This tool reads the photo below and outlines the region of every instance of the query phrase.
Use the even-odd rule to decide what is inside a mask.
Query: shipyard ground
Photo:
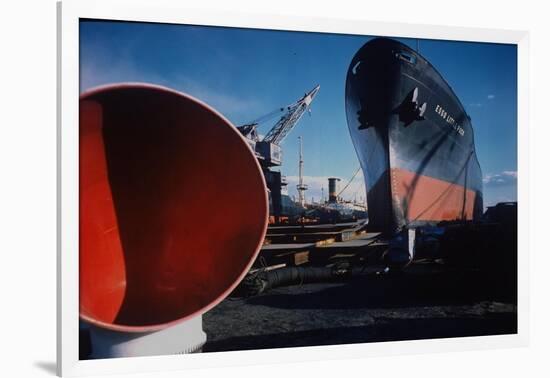
[[[517,333],[517,315],[515,277],[501,272],[486,273],[473,269],[457,269],[434,263],[416,263],[400,274],[380,275],[372,274],[349,278],[341,282],[307,284],[275,288],[258,296],[242,299],[228,298],[203,316],[203,327],[208,336],[203,352],[341,344],[507,334]]]

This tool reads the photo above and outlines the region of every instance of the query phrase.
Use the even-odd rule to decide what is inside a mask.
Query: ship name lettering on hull
[[[436,105],[435,110],[435,112],[443,118],[447,123],[451,125],[451,126],[459,135],[464,136],[465,132],[464,130],[447,111],[443,109],[440,105]]]

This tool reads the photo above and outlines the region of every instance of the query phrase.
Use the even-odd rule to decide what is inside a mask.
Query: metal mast
[[[302,138],[301,136],[298,137],[299,141],[300,148],[299,157],[299,182],[297,186],[298,193],[299,203],[302,207],[305,206],[305,191],[306,191],[308,187],[304,184],[303,179],[303,166],[304,162],[303,159]]]

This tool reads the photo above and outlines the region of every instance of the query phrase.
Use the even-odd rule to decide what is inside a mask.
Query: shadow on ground
[[[55,362],[38,361],[34,363],[34,367],[35,366],[46,372],[51,375],[56,375],[57,373],[57,367]]]
[[[360,276],[344,282],[322,283],[278,288],[259,296],[240,300],[229,298],[204,315],[203,322],[208,339],[203,352],[340,344],[507,334],[517,333],[517,315],[515,278],[486,274],[474,271],[443,271],[433,266],[426,267],[418,266],[406,273],[386,276]]]
[[[517,333],[515,314],[493,314],[483,319],[475,318],[456,319],[450,318],[405,319],[380,318],[373,325],[364,326],[329,328],[304,331],[232,337],[225,339],[208,342],[203,349],[203,352],[258,349],[289,347],[296,347],[345,344],[373,342],[396,341],[491,335]]]

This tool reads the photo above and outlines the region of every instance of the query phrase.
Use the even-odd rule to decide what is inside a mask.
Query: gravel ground
[[[228,298],[203,316],[203,327],[209,338],[202,352],[290,347],[454,337],[508,334],[517,332],[517,316],[515,278],[501,274],[490,274],[473,271],[454,271],[436,264],[416,264],[403,273],[390,275],[372,275],[353,277],[344,282],[322,283],[277,288],[258,296],[245,299]]]

